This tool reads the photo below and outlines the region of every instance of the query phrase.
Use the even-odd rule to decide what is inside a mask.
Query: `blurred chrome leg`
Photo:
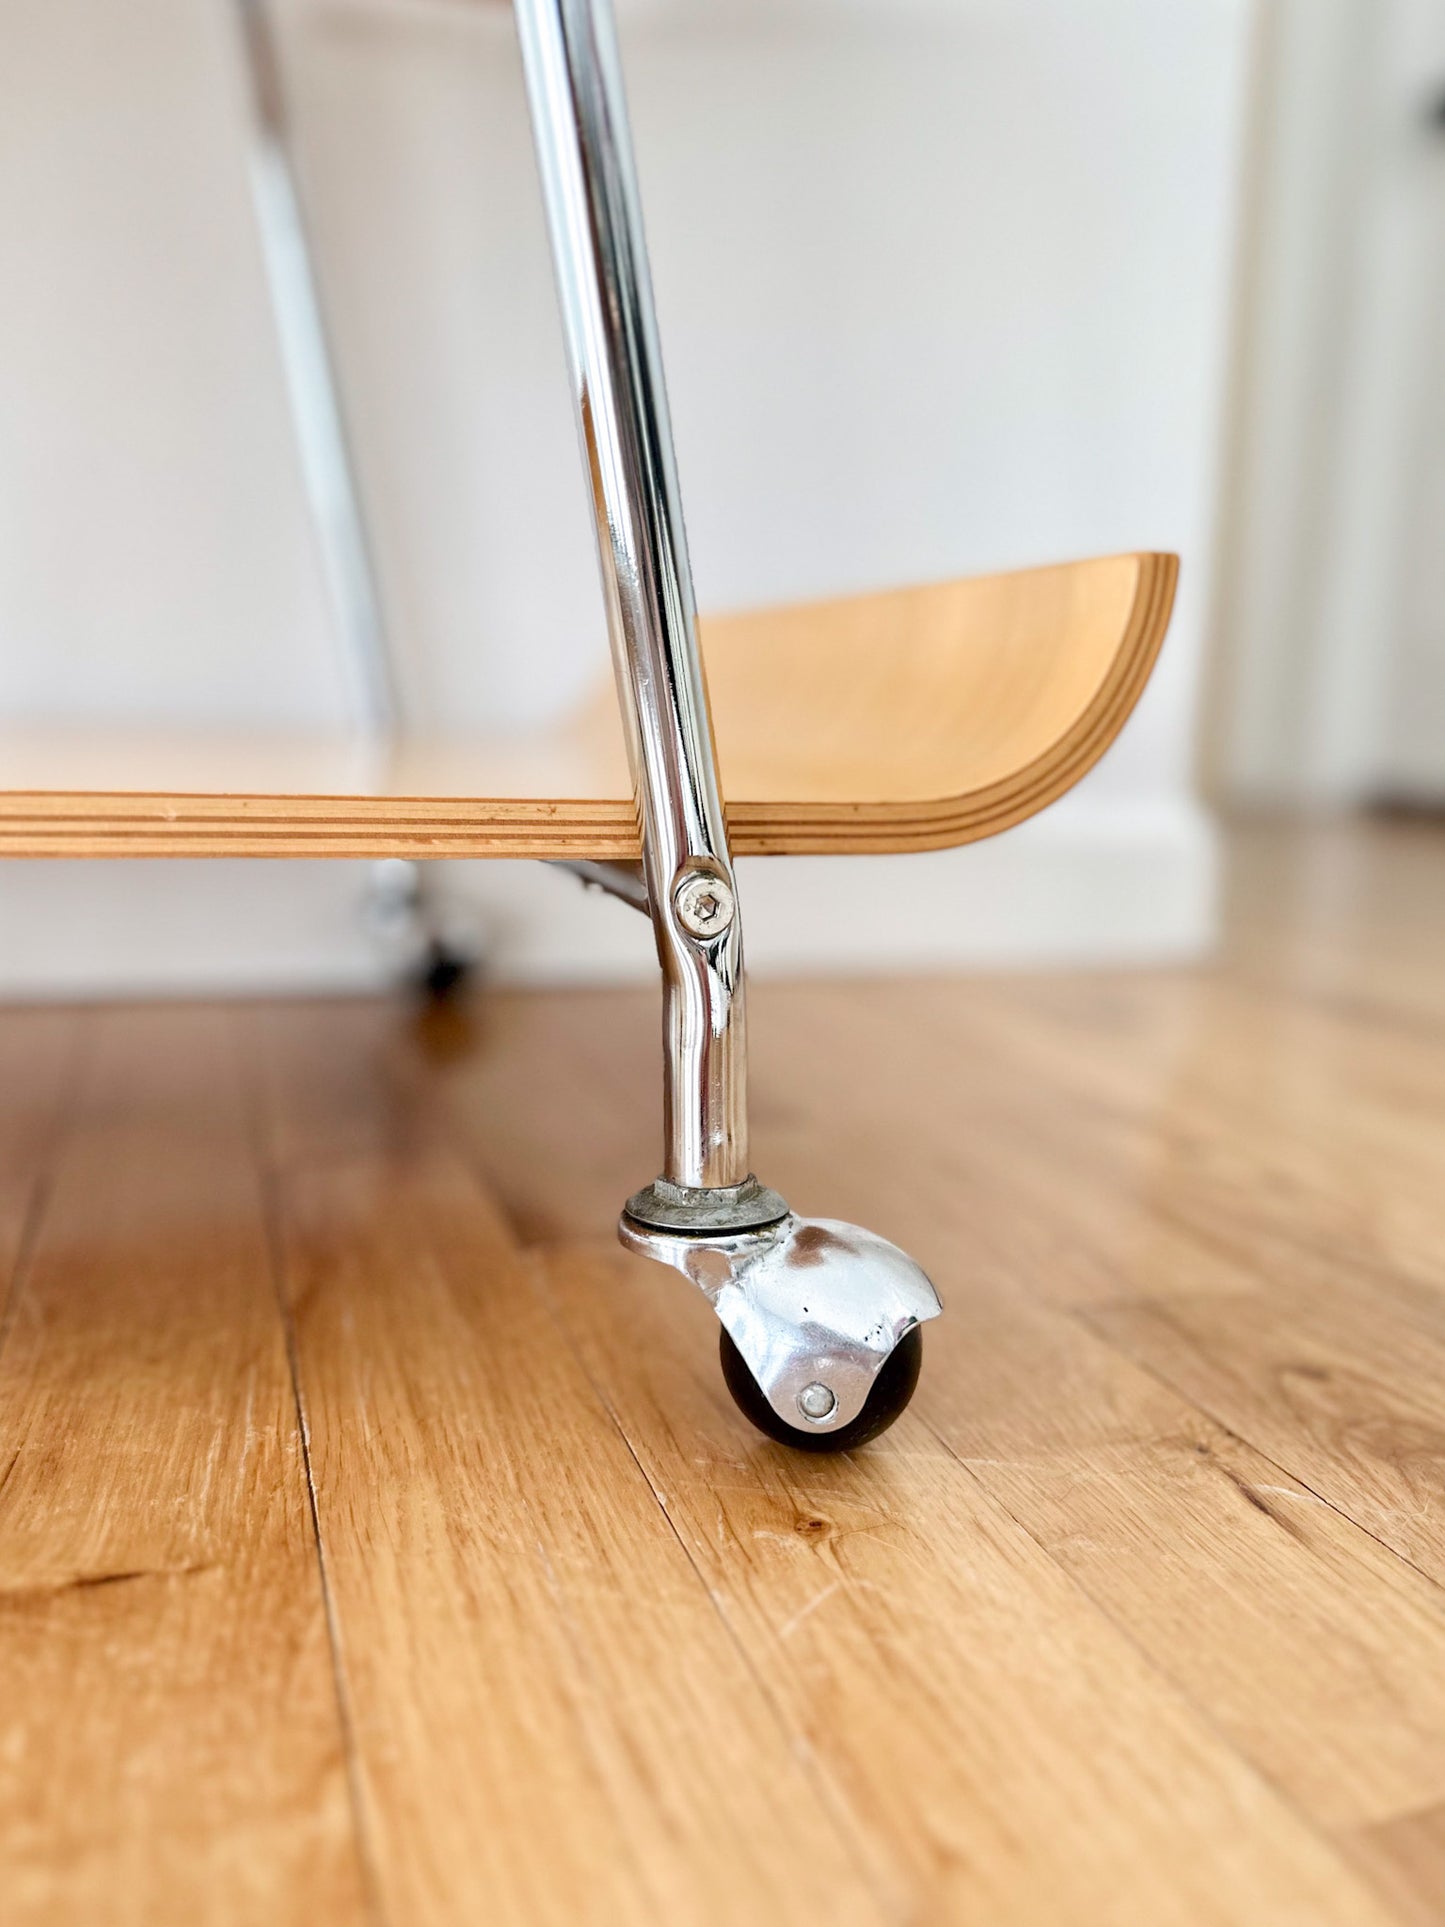
[[[392,736],[399,724],[399,694],[384,629],[371,554],[309,240],[289,150],[283,81],[267,0],[236,0],[249,94],[252,190],[307,499],[335,618],[358,683],[369,725],[382,741]]]
[[[370,733],[380,743],[393,742],[404,720],[399,685],[383,621],[373,562],[307,228],[289,148],[283,77],[267,0],[233,0],[239,20],[250,111],[252,189],[305,490],[332,609]],[[362,917],[394,955],[405,960],[404,974],[427,986],[454,986],[470,967],[468,950],[445,935],[443,905],[427,866],[391,859],[373,866]]]

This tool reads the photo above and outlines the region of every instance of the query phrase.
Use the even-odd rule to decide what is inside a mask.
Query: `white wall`
[[[1074,797],[993,847],[852,869],[845,893],[838,860],[749,866],[753,959],[805,967],[823,952],[865,963],[1188,953],[1210,930],[1210,842],[1189,790],[1204,604],[1213,571],[1213,511],[1248,33],[1246,0],[656,0],[624,9],[624,41],[692,542],[703,606],[726,607],[1150,545],[1184,552],[1185,591],[1164,666],[1120,745]],[[344,721],[352,704],[308,541],[245,189],[241,102],[226,11],[185,0],[131,0],[122,26],[98,0],[13,0],[0,27],[0,84],[24,105],[0,118],[0,244],[26,292],[0,312],[0,498],[8,505],[0,569],[0,712]],[[310,1],[287,35],[300,147],[391,626],[403,645],[408,702],[421,723],[526,720],[559,706],[606,658],[510,20],[504,9],[416,3],[367,8]],[[37,865],[0,879],[0,985],[100,984],[121,945],[129,985],[165,980],[167,955],[106,919],[162,916],[185,982],[363,979],[373,966],[350,924],[351,880],[340,867],[304,873],[318,894],[304,958],[289,930],[299,883],[249,864],[185,926],[192,882],[182,866],[146,866],[100,910],[86,870]],[[646,931],[535,869],[492,865],[466,883],[488,901],[500,963],[522,974],[647,965]],[[89,933],[58,955],[46,926]]]
[[[1394,634],[1381,713],[1379,768],[1372,787],[1391,797],[1445,805],[1445,119],[1445,11],[1433,0],[1396,0],[1397,16],[1386,75],[1386,100],[1397,111],[1384,122],[1387,162],[1375,260],[1383,286],[1374,341],[1362,348],[1362,362],[1376,350],[1395,368],[1396,409],[1382,442],[1395,479],[1389,500],[1400,509],[1399,546],[1384,552],[1398,584]],[[1428,106],[1434,121],[1421,127],[1421,106]]]
[[[1343,806],[1400,794],[1445,801],[1445,131],[1431,128],[1426,111],[1445,80],[1445,14],[1437,0],[1267,0],[1238,406],[1237,459],[1230,469],[1220,621],[1226,664],[1212,761],[1221,791],[1240,802]]]
[[[0,334],[0,715],[9,720],[233,717],[237,722],[321,724],[346,698],[306,522],[248,196],[228,15],[220,5],[148,0],[117,8],[96,0],[6,0],[0,19],[0,250],[6,268]]]

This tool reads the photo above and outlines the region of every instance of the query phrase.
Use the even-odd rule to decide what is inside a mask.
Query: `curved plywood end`
[[[737,855],[917,851],[950,847],[995,834],[1039,811],[1077,782],[1111,745],[1146,684],[1168,625],[1177,576],[1176,558],[1150,552],[705,621],[703,638],[732,843]],[[0,736],[0,854],[636,858],[639,838],[615,705],[609,689],[574,723],[534,741],[410,743],[378,760],[362,746],[283,739],[115,736],[87,740]]]
[[[707,662],[730,825],[739,854],[946,848],[995,834],[1039,811],[1079,781],[1116,738],[1149,678],[1170,619],[1178,571],[1176,557],[1148,553],[1026,571],[730,619],[707,626]]]

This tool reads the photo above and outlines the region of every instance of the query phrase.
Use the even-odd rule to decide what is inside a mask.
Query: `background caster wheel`
[[[813,1453],[840,1453],[860,1447],[886,1430],[906,1408],[916,1387],[922,1364],[922,1327],[916,1324],[900,1341],[881,1368],[861,1412],[850,1423],[828,1433],[791,1426],[773,1411],[725,1327],[719,1329],[720,1358],[725,1384],[738,1407],[756,1428],[780,1444]]]
[[[475,974],[475,959],[436,937],[429,941],[423,957],[415,970],[413,981],[416,992],[424,999],[434,1003],[441,1003],[458,996],[468,988]]]

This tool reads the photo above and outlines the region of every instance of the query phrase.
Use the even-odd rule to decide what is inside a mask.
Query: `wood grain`
[[[348,1923],[366,1918],[294,1400],[264,1235],[258,1174],[248,1151],[234,1038],[223,1015],[162,1012],[92,1022],[91,1061],[28,1270],[18,1286],[0,1368],[0,1874],[6,1927],[72,1922]]]
[[[713,620],[702,627],[732,848],[737,855],[934,850],[994,835],[1040,810],[1077,782],[1114,741],[1148,680],[1169,622],[1178,570],[1173,556],[1141,554]],[[301,740],[143,736],[72,740],[11,734],[0,743],[0,855],[102,856],[211,855],[468,857],[636,859],[639,833],[615,702],[610,687],[576,717],[538,741],[406,744],[379,764],[362,749]]]
[[[1237,835],[1226,954],[1195,971],[756,987],[752,1015],[757,1165],[800,1206],[869,1222],[925,1259],[945,1296],[915,1406],[879,1445],[844,1462],[797,1460],[754,1438],[720,1387],[714,1320],[699,1294],[611,1245],[612,1212],[656,1161],[656,997],[649,992],[492,993],[425,1024],[400,1004],[343,1000],[224,1010],[0,1014],[0,1139],[24,1181],[26,1244],[1,1371],[0,1608],[0,1917],[39,1927],[117,1920],[412,1922],[901,1920],[1010,1927],[1433,1922],[1445,1916],[1445,1196],[1436,1180],[1445,1112],[1445,834]],[[278,1282],[308,1424],[335,1642],[329,1650]]]

